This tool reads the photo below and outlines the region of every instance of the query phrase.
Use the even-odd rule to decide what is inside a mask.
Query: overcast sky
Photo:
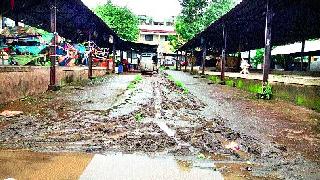
[[[152,17],[156,19],[163,19],[172,16],[177,16],[180,12],[180,5],[178,1],[179,0],[111,0],[114,4],[122,6],[126,6],[130,9],[137,15],[147,15]],[[90,8],[96,7],[99,4],[103,4],[107,2],[109,0],[81,0]]]

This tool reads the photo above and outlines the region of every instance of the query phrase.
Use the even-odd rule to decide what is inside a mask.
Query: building
[[[139,17],[140,21],[140,33],[138,41],[140,43],[155,45],[158,45],[158,54],[159,58],[165,58],[162,56],[164,52],[165,53],[169,54],[173,53],[172,46],[170,45],[169,38],[171,35],[175,36],[176,34],[174,26],[174,21],[175,17],[173,17],[163,20],[155,20],[149,17],[144,15],[140,15]]]

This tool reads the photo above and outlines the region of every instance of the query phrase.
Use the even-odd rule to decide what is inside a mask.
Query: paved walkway
[[[270,74],[269,77],[269,82],[276,82],[288,84],[296,84],[303,85],[316,86],[320,86],[320,77],[303,76],[295,75],[274,75]],[[226,77],[241,78],[249,79],[260,80],[262,81],[263,77],[263,75],[258,73],[252,73],[248,75],[232,72],[226,72],[225,75]],[[220,75],[221,73],[219,72],[205,71],[205,74],[212,75]],[[195,67],[194,70],[198,70],[199,68],[200,67]],[[186,69],[191,70],[190,66]],[[198,71],[201,72],[201,70]]]

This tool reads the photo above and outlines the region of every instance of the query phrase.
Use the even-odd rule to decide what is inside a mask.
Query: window
[[[153,35],[145,35],[145,41],[153,41]]]

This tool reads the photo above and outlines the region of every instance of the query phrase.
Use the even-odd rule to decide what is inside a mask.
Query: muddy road
[[[195,159],[213,162],[216,167],[209,167],[214,171],[220,171],[226,179],[320,179],[320,160],[319,156],[320,140],[318,129],[319,114],[287,103],[274,101],[266,102],[250,99],[251,95],[228,87],[216,85],[209,85],[207,80],[192,76],[182,72],[166,71],[158,75],[148,76],[128,75],[117,75],[95,80],[91,83],[70,85],[57,92],[52,92],[34,97],[29,97],[3,106],[0,111],[7,110],[23,111],[22,115],[10,118],[0,117],[0,149],[26,149],[36,152],[77,152],[99,154],[111,152],[121,152],[127,154],[137,153],[155,156],[166,156],[179,157],[179,161],[189,166]],[[179,87],[179,83],[184,84],[185,90]],[[176,81],[169,80],[168,75]]]

